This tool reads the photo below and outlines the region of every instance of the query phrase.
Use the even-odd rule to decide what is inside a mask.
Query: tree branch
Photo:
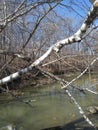
[[[59,52],[62,47],[66,45],[71,44],[75,42],[79,42],[83,39],[82,38],[86,32],[87,30],[90,26],[93,21],[98,15],[98,0],[96,0],[93,5],[92,7],[88,13],[88,14],[82,25],[78,31],[73,35],[67,38],[57,42],[54,46],[54,50],[57,52]]]
[[[82,37],[90,26],[90,25],[93,21],[98,15],[97,13],[98,11],[98,0],[96,0],[93,5],[88,14],[84,22],[80,28],[74,35],[70,37],[60,41],[53,45],[47,50],[45,54],[44,54],[29,66],[28,67],[21,70],[13,74],[11,74],[11,75],[4,78],[0,80],[0,85],[3,84],[4,84],[12,80],[17,78],[21,75],[28,72],[29,71],[31,71],[33,67],[35,67],[41,64],[42,62],[43,61],[50,55],[53,50],[57,52],[65,45],[80,41],[82,40]]]

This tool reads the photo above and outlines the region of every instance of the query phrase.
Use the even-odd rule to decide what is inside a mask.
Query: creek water
[[[80,115],[78,110],[77,108],[70,99],[61,88],[61,86],[57,83],[53,83],[55,84],[45,86],[35,87],[28,87],[21,90],[21,94],[19,95],[18,99],[11,97],[11,95],[3,93],[4,94],[0,94],[0,130],[41,130],[45,129],[50,128],[54,130],[56,126],[63,126],[70,123],[70,122],[74,122],[76,120],[81,119],[82,116]],[[81,106],[85,112],[87,114],[88,114],[87,109],[88,106],[92,106],[93,105],[98,106],[98,95],[95,95],[88,92],[85,93],[87,94],[81,93],[77,90],[70,88],[69,90],[76,99]],[[97,86],[98,80],[98,75],[96,76],[89,76],[84,76],[76,82],[73,84],[82,88],[83,88],[87,87],[94,91],[98,91],[98,84]],[[92,122],[94,122],[98,127],[98,118],[96,115],[95,119],[93,116],[93,118],[91,117]],[[84,125],[89,126],[86,122]],[[70,130],[72,129],[67,128],[66,129],[66,130]],[[67,80],[71,80],[69,77]],[[59,130],[59,127],[57,127],[58,130]],[[90,86],[95,85],[92,87]],[[82,124],[83,126],[83,121]]]

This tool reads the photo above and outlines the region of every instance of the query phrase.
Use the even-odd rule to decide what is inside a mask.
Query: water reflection
[[[69,126],[71,126],[72,125],[68,122],[72,122],[73,120],[79,120],[77,119],[82,117],[81,116],[78,111],[76,107],[74,106],[72,102],[69,98],[65,93],[65,92],[61,90],[59,85],[58,84],[54,84],[49,86],[37,88],[29,88],[29,87],[22,90],[22,93],[25,93],[21,96],[20,96],[19,100],[14,99],[8,95],[0,95],[0,130],[8,129],[11,130],[11,128],[14,130],[41,130],[47,128],[58,128],[60,129],[62,125],[63,127],[63,129],[69,130]],[[86,107],[92,105],[98,105],[97,100],[98,100],[98,96],[96,95],[90,94],[88,91],[86,95],[84,93],[80,93],[78,90],[70,88],[70,90],[74,97],[76,97],[77,100],[84,110],[86,112],[87,112]],[[74,85],[80,86],[81,88],[84,87],[90,87],[93,83],[89,81],[90,80],[86,77],[83,77],[83,78],[77,81]],[[98,122],[97,118],[93,118],[91,117],[95,124],[98,124]],[[92,87],[90,88],[95,91],[97,90],[97,85],[95,85],[93,89]],[[81,126],[81,123],[77,123],[80,124],[77,126]],[[73,127],[75,123],[73,122]],[[84,123],[84,128],[86,127]],[[56,126],[61,126],[59,127],[54,127]],[[64,127],[65,125],[66,123],[66,127]],[[89,128],[89,124],[87,127]],[[31,104],[31,108],[30,106]]]

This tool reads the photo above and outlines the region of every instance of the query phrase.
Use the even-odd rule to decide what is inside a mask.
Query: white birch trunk
[[[16,79],[20,76],[25,73],[27,73],[27,72],[32,70],[32,68],[37,66],[49,56],[53,50],[57,52],[59,52],[61,48],[65,45],[75,43],[73,42],[77,42],[81,41],[83,36],[87,30],[90,26],[93,21],[98,15],[98,0],[96,0],[93,4],[93,5],[88,13],[88,14],[85,19],[82,25],[78,31],[73,35],[68,38],[62,40],[58,42],[49,48],[45,54],[43,55],[33,63],[29,66],[26,68],[22,69],[19,71],[10,75],[11,76],[8,76],[0,80],[0,85],[5,84],[13,80],[14,79]]]
[[[75,42],[80,42],[81,41],[83,36],[87,30],[90,26],[93,21],[98,15],[98,0],[96,0],[93,4],[93,5],[87,15],[82,25],[78,31],[73,35],[67,38],[57,42],[54,46],[54,50],[57,52],[59,52],[59,51],[64,45],[71,44]]]

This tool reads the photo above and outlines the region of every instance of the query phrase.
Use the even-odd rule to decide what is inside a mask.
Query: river
[[[1,94],[0,95],[0,130],[40,130],[47,129],[51,128],[51,130],[56,130],[56,128],[59,130],[59,126],[64,128],[63,129],[70,130],[72,129],[66,128],[63,127],[67,125],[65,124],[70,124],[70,122],[72,122],[76,121],[74,124],[82,117],[79,113],[78,109],[77,108],[70,99],[64,92],[61,88],[61,86],[57,83],[53,83],[55,84],[45,86],[35,87],[34,88],[30,87],[25,88],[21,91],[21,95],[17,98],[19,99],[14,98],[10,95],[5,93]],[[82,93],[81,94],[78,90],[72,89],[70,89],[71,92],[76,99],[82,107],[86,114],[88,114],[87,109],[88,106],[94,105],[98,106],[98,95],[95,95],[88,92],[86,94]],[[73,84],[80,87],[87,87],[95,91],[98,91],[98,85],[96,84],[98,79],[98,76],[84,76],[76,82]],[[94,122],[97,126],[98,122],[98,118],[95,114],[95,117],[90,117],[93,123]],[[90,126],[86,123],[84,123],[84,126]],[[89,86],[93,85],[94,84],[93,88]],[[80,125],[81,127],[81,123],[77,125],[79,126]],[[70,81],[70,78],[66,79]],[[83,127],[83,123],[82,121],[82,125]]]

